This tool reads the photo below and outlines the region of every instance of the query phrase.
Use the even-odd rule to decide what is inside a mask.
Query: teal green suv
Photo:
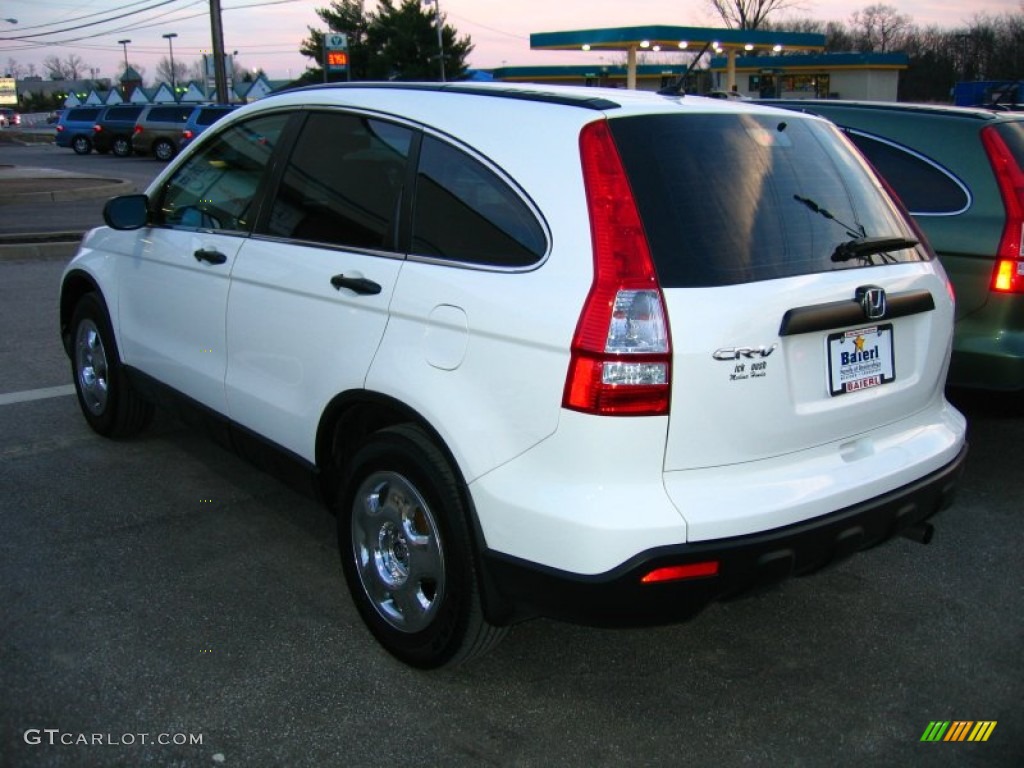
[[[1024,120],[1024,114],[928,105],[804,100],[764,100],[769,104],[821,115],[840,126],[900,198],[936,251],[955,289],[957,303],[953,355],[948,380],[951,385],[996,390],[1024,390]]]

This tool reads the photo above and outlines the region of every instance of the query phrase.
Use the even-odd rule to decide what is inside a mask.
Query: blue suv
[[[84,155],[89,154],[93,148],[94,125],[105,108],[101,106],[88,106],[86,107],[76,107],[65,110],[61,115],[56,127],[56,145],[62,147],[71,147],[77,154]]]

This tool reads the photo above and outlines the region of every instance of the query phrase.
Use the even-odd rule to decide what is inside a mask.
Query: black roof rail
[[[556,104],[600,111],[620,108],[621,104],[602,97],[590,97],[572,93],[565,93],[540,90],[524,90],[498,87],[478,87],[464,82],[450,83],[389,82],[360,81],[340,83],[315,84],[292,89],[285,89],[276,93],[303,91],[362,89],[386,89],[420,91],[445,92],[497,98],[503,98]]]

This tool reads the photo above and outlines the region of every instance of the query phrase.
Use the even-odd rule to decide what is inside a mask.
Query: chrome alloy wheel
[[[445,589],[444,553],[436,522],[426,502],[414,485],[398,473],[379,470],[363,481],[353,500],[352,531],[353,556],[363,589],[376,610],[385,621],[399,631],[413,633],[426,629],[433,620],[443,600]]]
[[[108,361],[99,330],[93,320],[86,318],[78,325],[75,342],[75,369],[82,400],[89,411],[98,416],[105,412],[108,398]]]

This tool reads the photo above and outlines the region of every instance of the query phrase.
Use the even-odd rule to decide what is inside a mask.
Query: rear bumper
[[[712,602],[773,585],[791,576],[807,574],[888,539],[929,518],[951,503],[967,451],[966,445],[951,463],[916,482],[856,505],[808,521],[752,535],[661,547],[642,552],[608,573],[581,576],[490,551],[483,557],[494,616],[509,621],[538,615],[593,626],[632,626],[666,624],[688,619]],[[643,584],[640,579],[655,568],[718,561],[718,574],[680,581]]]

